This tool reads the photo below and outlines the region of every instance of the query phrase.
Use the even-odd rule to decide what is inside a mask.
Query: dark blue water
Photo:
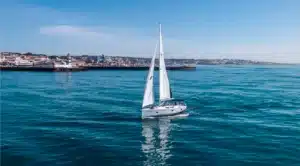
[[[300,164],[300,66],[199,66],[196,71],[170,71],[169,75],[174,97],[182,98],[186,100],[189,116],[173,117],[144,121],[140,119],[141,114],[140,110],[147,71],[94,71],[70,73],[16,72],[1,72],[1,166],[18,166],[22,165],[31,166],[76,165],[80,166],[89,165],[93,166],[108,165],[193,165],[257,165],[288,166]]]

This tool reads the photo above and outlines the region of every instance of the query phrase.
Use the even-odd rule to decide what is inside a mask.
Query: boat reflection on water
[[[70,72],[66,72],[68,73],[54,73],[55,79],[56,84],[60,86],[58,87],[61,87],[68,92],[72,86],[72,73]]]
[[[170,133],[172,129],[175,126],[171,122],[172,119],[176,118],[180,118],[188,116],[188,114],[184,114],[184,115],[169,117],[160,118],[154,119],[147,119],[143,120],[142,125],[142,135],[144,136],[145,140],[142,144],[142,150],[146,158],[147,159],[143,162],[145,166],[161,165],[167,165],[167,159],[169,159],[172,155],[171,150],[172,152],[172,143],[170,137]]]

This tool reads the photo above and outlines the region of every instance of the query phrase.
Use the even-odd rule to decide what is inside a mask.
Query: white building
[[[54,68],[72,68],[72,59],[70,55],[68,53],[67,57],[67,61],[66,62],[64,61],[59,61],[54,63]]]
[[[31,62],[27,60],[25,60],[19,57],[16,57],[15,61],[15,65],[20,66],[33,66],[33,62]]]
[[[55,62],[54,64],[54,68],[72,68],[72,63],[60,62]]]
[[[0,57],[0,62],[4,62],[5,61],[5,57],[6,56],[2,55]]]

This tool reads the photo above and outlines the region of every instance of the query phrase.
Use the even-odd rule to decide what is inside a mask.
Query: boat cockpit
[[[183,100],[173,99],[174,100],[169,100],[161,101],[159,105],[160,106],[176,106],[177,105],[186,106],[185,102]]]

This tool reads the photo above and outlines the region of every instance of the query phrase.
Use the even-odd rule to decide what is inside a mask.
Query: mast
[[[160,97],[160,101],[165,100],[167,100],[171,98],[171,94],[170,88],[169,81],[166,69],[164,57],[163,45],[162,32],[161,28],[161,24],[159,24],[159,83]]]
[[[165,58],[163,57],[162,57],[164,53],[163,48],[163,43],[162,39],[163,41],[162,36],[161,24],[159,24],[159,53],[160,57]]]

